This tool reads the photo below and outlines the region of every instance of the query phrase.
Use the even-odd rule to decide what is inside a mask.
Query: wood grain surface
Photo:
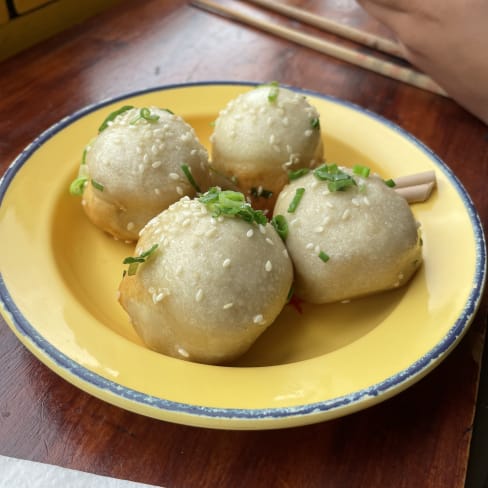
[[[170,487],[464,487],[474,415],[487,310],[485,298],[468,334],[450,356],[428,376],[408,390],[373,408],[330,422],[284,430],[248,432],[210,430],[171,424],[130,413],[91,397],[52,373],[24,348],[0,318],[0,454],[54,464],[99,474]],[[452,101],[400,83],[193,8],[181,0],[132,0],[78,25],[0,64],[0,173],[4,172],[16,155],[44,129],[83,106],[132,91],[165,84],[214,80],[275,81],[350,100],[387,118],[407,129],[438,154],[460,179],[474,201],[485,227],[488,222],[488,128]],[[300,0],[286,2],[381,35],[390,35],[351,0]],[[239,2],[239,8],[297,27],[297,23]],[[304,32],[317,33],[312,27],[300,27]]]

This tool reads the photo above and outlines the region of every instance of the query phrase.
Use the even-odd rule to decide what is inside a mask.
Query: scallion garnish
[[[320,122],[319,118],[312,118],[310,121],[311,127],[314,129],[320,129]]]
[[[86,164],[87,149],[86,147],[83,151],[82,156],[81,164],[83,165]]]
[[[182,163],[181,168],[186,177],[192,186],[193,186],[197,193],[201,193],[201,189],[200,188],[194,179],[190,169],[187,164],[183,164]]]
[[[352,186],[357,185],[353,177],[339,168],[336,164],[323,164],[317,168],[313,172],[314,176],[323,181],[327,181],[329,191],[333,192],[338,191],[343,191]]]
[[[269,82],[270,89],[268,95],[268,100],[271,104],[272,103],[276,102],[277,99],[279,94],[279,83],[275,81],[274,81],[270,83]]]
[[[113,121],[117,116],[133,108],[135,108],[134,107],[130,105],[126,105],[108,115],[99,128],[98,131],[101,132],[106,129],[109,125],[109,123]]]
[[[103,192],[104,190],[104,185],[100,183],[93,179],[91,179],[91,182],[92,186],[98,190]]]
[[[288,293],[286,301],[288,303],[290,302],[294,294],[294,288],[293,284],[292,284]]]
[[[283,215],[279,214],[272,218],[271,223],[283,241],[285,241],[287,237],[288,233],[288,225],[286,219]]]
[[[321,251],[320,251],[318,255],[318,256],[324,263],[328,261],[330,258],[325,252]]]
[[[385,180],[384,182],[388,187],[392,188],[396,186],[396,184],[393,179],[387,179],[389,180]]]
[[[217,187],[212,187],[205,193],[199,197],[199,201],[206,205],[211,212],[213,217],[217,217],[221,215],[225,217],[237,217],[251,223],[253,222],[264,225],[267,223],[266,217],[262,211],[253,209],[249,203],[245,201],[245,196],[239,192],[228,190],[222,190]]]
[[[123,264],[128,264],[129,266],[126,273],[130,276],[135,275],[140,264],[145,262],[154,252],[158,248],[159,244],[156,243],[148,250],[135,257],[128,257],[123,260]]]
[[[295,180],[309,173],[310,169],[308,168],[299,168],[299,169],[291,171],[288,172],[288,177],[290,181]]]
[[[83,194],[84,188],[89,178],[85,177],[77,177],[70,185],[69,190],[70,194],[76,196],[80,196]]]
[[[132,125],[139,121],[141,119],[143,119],[151,123],[157,122],[159,120],[160,116],[156,114],[151,114],[150,108],[144,107],[140,109],[139,114],[136,118],[131,121],[130,124]]]
[[[167,108],[163,108],[162,110],[163,110],[173,115],[174,115],[174,112]]]
[[[265,198],[271,198],[271,197],[274,193],[270,190],[263,189],[262,187],[252,187],[250,191],[251,196],[252,196],[256,198],[260,197]]]
[[[367,167],[362,165],[355,165],[353,168],[353,173],[359,176],[365,177],[365,178],[369,176],[370,172],[370,168]]]
[[[294,213],[296,210],[302,198],[305,191],[305,188],[298,188],[296,191],[294,196],[287,210],[289,214],[290,213]]]

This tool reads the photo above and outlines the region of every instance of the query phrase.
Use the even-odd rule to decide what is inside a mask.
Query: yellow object
[[[5,59],[43,40],[112,6],[116,4],[121,0],[56,0],[52,1],[40,0],[15,0],[14,4],[16,16],[9,19],[5,1],[0,0],[0,61]]]
[[[450,352],[466,331],[480,300],[485,277],[485,246],[481,225],[467,195],[449,171],[427,148],[396,126],[353,105],[322,96],[305,93],[319,111],[328,160],[344,165],[363,164],[387,178],[431,170],[436,172],[438,187],[427,202],[411,206],[421,224],[425,263],[407,287],[351,302],[320,306],[302,305],[302,314],[290,304],[244,357],[231,366],[208,366],[171,358],[148,350],[139,339],[115,297],[124,267],[121,260],[133,254],[133,247],[112,239],[92,225],[83,213],[79,197],[70,196],[67,189],[77,173],[84,146],[97,132],[97,128],[109,113],[123,105],[166,107],[185,118],[195,129],[202,142],[209,146],[209,135],[218,112],[231,99],[252,87],[244,84],[191,84],[152,90],[97,107],[91,107],[48,130],[16,160],[0,186],[0,255],[0,300],[3,316],[22,343],[50,368],[71,383],[108,402],[138,413],[173,422],[216,428],[243,429],[283,428],[331,419],[371,406],[409,387],[434,368]]]

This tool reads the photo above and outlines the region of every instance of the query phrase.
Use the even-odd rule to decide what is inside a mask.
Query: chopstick
[[[433,93],[447,96],[444,90],[426,75],[410,68],[406,68],[370,55],[364,54],[319,38],[267,21],[259,19],[230,8],[221,5],[210,0],[191,0],[189,4],[202,9],[235,20],[288,40],[349,63]]]
[[[282,14],[290,18],[318,28],[382,52],[403,59],[404,55],[399,44],[386,38],[374,35],[359,29],[345,25],[327,18],[290,5],[285,4],[272,0],[244,0],[246,1],[269,9]]]
[[[429,171],[402,176],[393,179],[395,185],[394,190],[400,195],[406,199],[408,203],[424,202],[429,198],[433,190],[436,186],[436,182],[435,171]]]

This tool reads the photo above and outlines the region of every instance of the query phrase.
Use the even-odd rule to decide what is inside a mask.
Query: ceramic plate
[[[247,83],[213,82],[161,87],[123,96],[84,109],[63,120],[43,133],[18,157],[4,175],[0,185],[0,250],[1,262],[0,297],[3,316],[20,341],[45,364],[68,381],[95,396],[133,412],[177,423],[225,429],[260,429],[289,427],[332,419],[376,404],[407,388],[435,367],[454,347],[466,331],[477,308],[485,279],[485,244],[481,224],[470,199],[457,179],[439,158],[406,131],[380,117],[351,104],[319,94],[301,91],[320,112],[327,159],[344,165],[365,164],[386,178],[435,169],[438,185],[428,202],[411,206],[422,226],[425,264],[407,287],[371,297],[327,306],[303,305],[302,312],[289,305],[246,355],[230,366],[200,365],[160,355],[146,348],[135,334],[115,295],[124,267],[122,259],[132,253],[133,247],[112,239],[89,223],[81,208],[79,198],[70,196],[67,188],[76,174],[84,146],[96,133],[101,121],[112,111],[127,103],[138,106],[155,105],[172,109],[194,127],[201,141],[208,146],[213,120],[229,100],[252,87]]]

